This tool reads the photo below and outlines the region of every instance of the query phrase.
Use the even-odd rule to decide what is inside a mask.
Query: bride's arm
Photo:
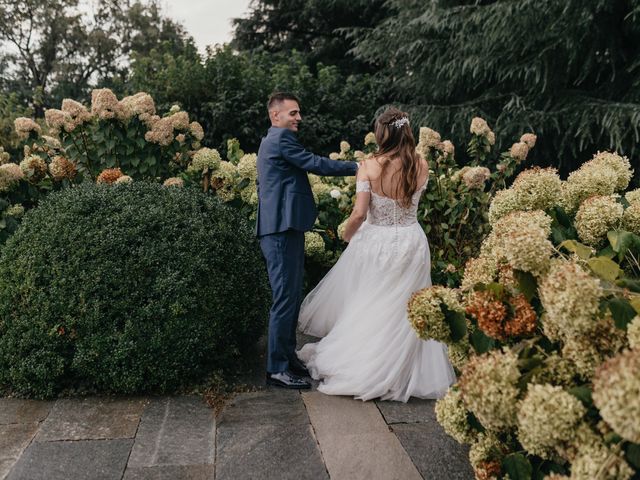
[[[355,204],[344,231],[343,239],[348,243],[366,219],[370,198],[370,185],[366,165],[366,161],[362,161],[358,170],[356,179],[359,184],[365,186],[362,188],[356,188],[356,199]]]

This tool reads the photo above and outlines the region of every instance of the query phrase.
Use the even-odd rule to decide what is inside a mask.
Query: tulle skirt
[[[426,236],[418,223],[407,226],[378,226],[365,222],[356,233],[336,264],[302,302],[298,328],[305,333],[322,338],[319,342],[304,345],[298,352],[298,356],[307,366],[313,378],[322,380],[318,390],[326,394],[351,395],[363,400],[378,398],[406,402],[410,397],[429,398],[441,398],[455,379],[455,374],[447,356],[446,345],[432,340],[425,341],[418,338],[407,319],[407,304],[412,293],[430,285],[430,252]]]

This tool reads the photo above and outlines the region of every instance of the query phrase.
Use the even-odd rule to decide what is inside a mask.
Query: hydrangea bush
[[[496,191],[504,186],[535,144],[536,137],[532,134],[524,134],[518,143],[519,147],[498,155],[492,151],[496,136],[482,118],[473,118],[470,129],[471,137],[467,150],[472,157],[472,163],[461,168],[455,161],[455,146],[448,140],[442,140],[439,133],[427,127],[420,128],[417,151],[429,161],[430,175],[427,190],[421,200],[418,214],[431,243],[434,282],[452,286],[459,283],[464,260],[477,253],[483,236],[491,229],[488,223],[490,200]],[[319,214],[312,236],[308,236],[307,248],[307,274],[318,279],[335,262],[346,245],[341,239],[347,219],[351,212],[355,195],[355,177],[321,177],[310,173],[309,178]],[[229,163],[220,163],[229,170],[217,182],[215,188],[225,201],[234,203],[251,217],[255,216],[257,197],[255,182],[257,175],[255,154],[245,154],[234,141],[229,141]],[[340,143],[338,152],[330,153],[330,158],[337,161],[360,161],[370,158],[377,148],[374,134],[368,133],[360,150],[354,149],[346,140]],[[324,247],[318,240],[323,239]]]
[[[615,153],[599,152],[563,182],[553,169],[534,168],[521,172],[509,188],[497,191],[488,209],[489,230],[477,256],[467,261],[459,289],[450,289],[447,295],[457,299],[465,315],[464,321],[451,317],[451,301],[415,302],[415,298],[437,298],[440,286],[417,292],[408,306],[410,322],[420,338],[434,338],[448,344],[450,358],[459,373],[459,381],[436,406],[437,420],[458,442],[470,444],[470,459],[477,478],[616,479],[637,478],[640,469],[640,226],[636,218],[640,200],[639,190],[626,191],[633,173],[628,159]],[[524,139],[511,150],[516,157],[529,146]],[[456,327],[457,336],[437,334]],[[474,124],[478,132],[485,131],[481,121]],[[471,147],[481,149],[482,143]]]
[[[29,118],[21,117],[14,121],[15,134],[22,142],[23,156],[14,163],[4,149],[0,151],[0,205],[0,245],[16,229],[22,212],[35,206],[49,192],[87,181],[101,183],[121,183],[136,180],[166,181],[172,185],[195,183],[201,184],[205,192],[212,188],[212,170],[224,169],[218,151],[200,147],[204,132],[199,122],[190,121],[188,113],[183,111],[176,105],[161,116],[157,113],[153,97],[143,92],[120,99],[109,89],[97,89],[92,92],[91,106],[86,106],[72,99],[64,99],[60,109],[47,109],[43,125]]]

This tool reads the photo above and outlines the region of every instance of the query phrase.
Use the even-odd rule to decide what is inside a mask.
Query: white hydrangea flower
[[[640,349],[640,314],[639,316],[635,316],[633,320],[628,324],[627,329],[627,336],[630,347],[634,349]]]
[[[617,202],[616,196],[595,196],[586,199],[580,206],[575,217],[575,227],[581,241],[588,245],[597,247],[606,239],[607,231],[617,228],[621,221],[624,211],[623,206]]]
[[[510,156],[517,161],[521,162],[525,160],[529,152],[529,147],[527,143],[523,142],[518,142],[513,144],[510,150]]]
[[[435,285],[413,293],[408,305],[408,315],[409,321],[420,338],[427,339],[432,339],[446,343],[451,343],[451,331],[445,320],[445,316],[440,305],[445,304],[449,310],[461,312],[464,312],[464,308],[460,301],[459,296],[457,291],[446,287]]]
[[[614,171],[617,178],[616,180],[615,191],[622,192],[628,187],[630,181],[633,176],[633,172],[628,158],[615,153],[604,151],[606,152],[597,152],[592,159],[584,165],[590,166],[591,165],[610,169]]]
[[[564,337],[571,337],[583,333],[593,327],[599,310],[600,297],[602,293],[600,281],[587,273],[576,262],[554,262],[548,274],[544,277],[539,286],[540,299],[545,310],[543,324],[546,333],[557,332]],[[547,331],[546,323],[550,324],[551,330]]]
[[[470,127],[470,133],[480,136],[486,136],[491,132],[490,128],[485,120],[480,117],[473,117]]]
[[[574,430],[586,413],[586,409],[576,397],[565,391],[562,387],[549,385],[530,384],[525,397],[519,404],[518,415],[518,439],[525,449],[531,453],[547,459],[552,458],[556,447],[570,439],[574,435]]]
[[[41,128],[33,119],[25,117],[19,117],[14,120],[14,126],[16,133],[21,140],[26,140],[33,131],[36,135],[40,135],[41,132]]]
[[[626,193],[625,196],[626,199],[629,204],[640,203],[640,188],[634,190],[632,190]]]
[[[179,187],[183,187],[184,185],[184,181],[182,178],[178,177],[171,177],[167,179],[163,182],[163,186],[167,187],[174,186]]]
[[[374,133],[372,132],[370,132],[366,134],[364,141],[365,147],[366,145],[375,144],[376,142],[376,138]]]
[[[615,170],[601,163],[593,163],[587,162],[577,170],[569,174],[567,181],[563,183],[563,206],[570,212],[575,212],[585,199],[594,196],[607,196],[612,195],[615,191],[618,180],[618,175]]]
[[[541,210],[527,212],[517,211],[509,214],[497,221],[494,227],[491,247],[488,251],[498,261],[505,261],[515,269],[530,272],[538,277],[547,271],[553,251],[553,244],[548,240],[551,230],[552,219]]]
[[[466,186],[470,189],[477,189],[481,190],[485,188],[485,183],[490,177],[490,173],[489,169],[485,167],[478,166],[476,167],[471,167],[465,171],[462,175],[462,179]]]
[[[526,143],[530,149],[534,147],[536,143],[537,139],[536,135],[532,133],[526,133],[521,136],[520,141],[521,142]]]
[[[221,157],[217,150],[204,147],[197,151],[194,155],[189,169],[193,171],[204,173],[209,170],[215,170],[221,164]]]
[[[464,272],[461,284],[461,289],[464,291],[471,291],[475,285],[479,283],[486,284],[493,282],[497,272],[497,263],[495,257],[485,256],[479,256],[481,257],[470,259],[465,265]]]
[[[450,436],[462,444],[475,442],[478,435],[471,427],[468,422],[468,413],[461,396],[458,390],[449,389],[444,397],[436,401],[435,410],[436,418],[438,422]]]
[[[640,235],[640,202],[634,202],[629,205],[624,211],[622,219],[622,223],[623,229],[631,232],[637,235]]]
[[[239,161],[237,166],[237,170],[240,178],[247,178],[253,182],[257,179],[257,154],[245,154]]]
[[[310,257],[315,258],[322,258],[325,253],[325,244],[323,239],[321,235],[316,232],[311,231],[309,232],[305,232],[305,254]]]
[[[491,202],[488,213],[489,219],[489,224],[494,225],[501,218],[512,212],[519,210],[519,203],[515,191],[512,189],[508,189],[502,190],[496,192]]]
[[[543,168],[535,167],[520,173],[515,180],[512,187],[515,194],[515,200],[519,210],[546,210],[558,204],[562,197],[562,183],[556,169],[552,168]]]
[[[459,381],[459,386],[466,406],[476,416],[483,426],[489,429],[499,431],[516,425],[517,401],[519,390],[517,383],[520,377],[517,354],[509,350],[494,350],[488,353],[472,357],[465,366]]]
[[[612,429],[623,438],[634,443],[640,443],[640,350],[636,349],[627,350],[606,361],[596,372],[593,381],[593,400],[601,416]]]

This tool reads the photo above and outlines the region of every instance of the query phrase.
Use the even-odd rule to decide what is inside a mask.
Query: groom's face
[[[297,102],[293,100],[285,100],[280,103],[275,105],[273,110],[270,113],[272,125],[281,128],[286,128],[297,133],[300,120],[301,122],[300,108]]]

